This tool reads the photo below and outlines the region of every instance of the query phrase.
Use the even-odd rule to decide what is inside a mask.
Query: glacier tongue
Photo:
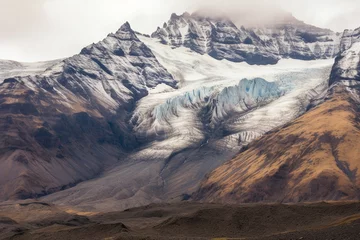
[[[150,47],[159,61],[179,82],[179,89],[175,90],[167,89],[150,91],[149,95],[139,101],[133,116],[134,130],[143,141],[144,145],[141,151],[132,155],[132,159],[141,161],[147,159],[173,159],[184,158],[188,159],[184,165],[178,165],[180,171],[193,161],[197,161],[197,177],[204,170],[206,164],[219,164],[219,159],[226,160],[239,151],[243,145],[248,143],[268,132],[285,124],[305,112],[310,102],[327,89],[327,81],[333,59],[312,61],[282,60],[275,66],[256,66],[243,63],[234,63],[226,60],[220,61],[214,59],[209,56],[196,54],[183,47],[171,49],[151,38],[141,37],[142,41]],[[180,194],[185,188],[172,188],[172,194]],[[184,185],[197,186],[185,181]],[[214,154],[215,159],[209,157],[210,152]],[[193,151],[188,149],[198,149]]]
[[[179,89],[150,90],[150,94],[139,101],[132,119],[134,130],[143,143],[143,150],[134,155],[135,160],[156,156],[170,157],[177,152],[190,148],[210,149],[221,152],[225,151],[236,152],[244,145],[269,131],[290,121],[305,112],[310,102],[327,88],[327,78],[334,59],[312,61],[282,60],[275,66],[256,66],[243,63],[234,63],[226,60],[220,61],[214,59],[209,56],[196,54],[183,47],[171,49],[153,39],[145,37],[140,37],[143,42],[150,47],[159,61],[179,82]]]
[[[213,89],[209,88],[204,87],[192,90],[191,92],[187,92],[183,95],[167,100],[166,103],[156,106],[151,115],[158,121],[164,123],[169,121],[172,116],[179,117],[180,108],[186,108],[198,110],[205,105],[211,94]]]
[[[229,116],[237,116],[269,102],[280,97],[281,92],[277,85],[260,78],[257,78],[252,80],[242,79],[237,86],[226,87],[220,91],[214,87],[201,87],[174,97],[168,99],[164,102],[151,108],[144,109],[148,112],[135,111],[131,121],[135,125],[134,129],[139,139],[144,139],[147,143],[150,139],[161,140],[167,140],[170,138],[178,138],[183,141],[188,139],[188,147],[191,142],[198,144],[205,140],[205,135],[211,135],[214,130],[214,127],[219,125],[228,120]]]

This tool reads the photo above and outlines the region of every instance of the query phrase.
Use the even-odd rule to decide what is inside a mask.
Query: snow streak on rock
[[[254,28],[237,27],[230,19],[222,18],[214,18],[198,14],[191,14],[185,13],[179,16],[173,14],[168,22],[164,24],[162,28],[158,28],[152,35],[152,37],[159,39],[161,43],[177,47],[183,46],[201,54],[208,54],[213,57],[220,60],[225,59],[236,62],[246,62],[250,64],[275,64],[282,58],[289,58],[307,60],[330,58],[334,58],[339,51],[339,40],[340,36],[330,30],[318,28],[304,23],[291,16],[290,20],[280,23]]]
[[[329,84],[331,85],[337,82],[341,81],[348,85],[357,85],[360,80],[360,28],[354,30],[345,30],[342,38],[340,48],[342,52],[340,54],[336,59],[332,71]]]

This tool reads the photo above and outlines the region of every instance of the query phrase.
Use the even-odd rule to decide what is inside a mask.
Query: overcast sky
[[[79,52],[84,46],[103,39],[108,33],[116,31],[125,21],[129,21],[133,29],[145,33],[151,33],[160,25],[169,19],[170,14],[174,12],[180,14],[186,11],[192,12],[198,9],[206,8],[233,14],[238,12],[251,11],[254,17],[265,14],[278,7],[290,12],[299,19],[307,23],[341,32],[346,28],[353,28],[360,27],[360,0],[220,0],[0,0],[0,59],[9,59],[21,61],[39,61],[67,57]]]

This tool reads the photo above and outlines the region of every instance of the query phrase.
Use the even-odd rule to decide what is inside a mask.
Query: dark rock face
[[[0,86],[0,200],[36,197],[48,194],[68,187],[85,180],[92,178],[121,159],[125,153],[138,145],[137,141],[131,133],[131,128],[127,123],[130,114],[138,100],[148,94],[147,89],[163,83],[175,88],[176,82],[163,66],[161,66],[149,48],[139,40],[127,22],[114,34],[110,34],[102,41],[84,48],[81,53],[54,65],[41,74],[36,76],[6,78]]]
[[[37,129],[34,134],[34,137],[37,142],[42,146],[46,148],[50,148],[56,146],[52,143],[54,142],[53,137],[53,136],[46,128],[42,127],[42,128]]]
[[[338,55],[333,66],[330,78],[329,85],[331,85],[338,82],[343,81],[347,82],[348,85],[357,85],[357,82],[360,81],[360,28],[354,30],[345,30],[342,37],[340,45],[341,52],[339,56]]]
[[[17,83],[3,83],[0,88],[0,98],[2,102],[0,106],[0,132],[1,136],[0,147],[0,164],[1,168],[0,189],[0,200],[36,197],[56,191],[84,180],[90,179],[101,172],[104,168],[117,162],[127,148],[120,138],[124,136],[119,131],[115,133],[109,125],[108,120],[97,111],[86,109],[82,106],[77,107],[90,113],[75,112],[76,104],[68,105],[79,99],[65,91],[68,103],[58,95],[46,91],[39,87],[33,94],[25,84]],[[122,125],[121,120],[113,124]],[[28,106],[36,107],[36,111]],[[131,144],[136,144],[133,138]],[[129,131],[122,127],[123,131]]]
[[[229,19],[213,18],[206,17],[198,14],[191,14],[186,13],[180,16],[173,14],[168,22],[164,24],[163,28],[158,28],[152,35],[153,38],[157,38],[164,44],[171,45],[175,47],[184,46],[192,50],[201,54],[208,54],[213,57],[220,60],[225,59],[236,62],[246,62],[250,64],[276,64],[280,58],[291,58],[305,60],[321,59],[334,57],[338,52],[338,36],[330,30],[317,28],[299,21],[292,17],[293,21],[256,28],[247,28],[243,27],[239,28]]]

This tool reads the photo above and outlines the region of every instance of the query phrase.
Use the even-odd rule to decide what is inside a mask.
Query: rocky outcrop
[[[152,34],[152,38],[158,38],[162,43],[177,47],[183,46],[201,54],[208,54],[213,57],[220,60],[225,59],[236,62],[246,62],[250,64],[275,64],[282,58],[291,58],[305,60],[309,60],[329,58],[335,57],[339,50],[339,36],[330,30],[318,28],[304,23],[292,17],[287,18],[287,21],[261,27],[254,27],[248,28],[242,27],[238,28],[230,19],[222,18],[212,18],[197,13],[191,14],[185,13],[181,15],[172,14],[170,20]]]
[[[338,82],[345,82],[349,85],[358,84],[358,81],[360,81],[360,28],[354,30],[345,30],[342,37],[340,47],[341,51],[340,55],[336,57],[335,63],[332,70],[329,83],[331,85]]]

